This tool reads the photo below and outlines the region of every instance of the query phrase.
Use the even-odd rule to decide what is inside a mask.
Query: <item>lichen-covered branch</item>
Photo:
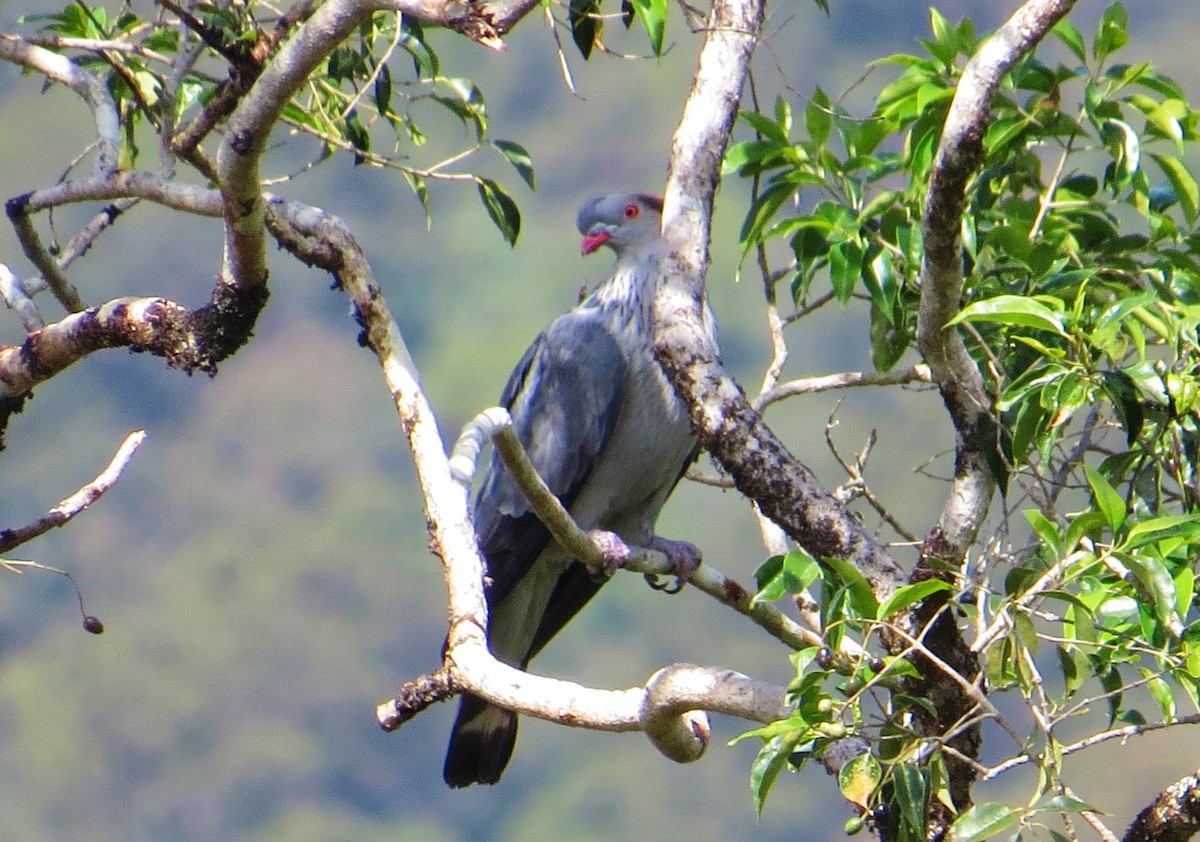
[[[955,474],[938,523],[925,538],[913,580],[942,575],[961,564],[978,536],[996,485],[983,453],[997,444],[983,440],[980,421],[993,406],[980,372],[957,329],[945,327],[961,306],[963,279],[961,232],[967,186],[983,161],[983,139],[990,117],[992,99],[1006,73],[1071,9],[1075,0],[1029,0],[979,48],[965,66],[947,116],[929,180],[922,221],[924,251],[917,345],[940,391],[956,433]],[[944,610],[948,595],[944,593],[926,600],[903,620],[910,632],[926,627],[925,650],[911,660],[924,677],[908,681],[907,692],[931,701],[931,708],[914,712],[920,729],[933,737],[951,733],[958,723],[968,719],[976,703],[951,676],[960,676],[973,684],[979,673],[978,657],[967,646],[952,613]],[[974,725],[946,740],[949,791],[954,804],[962,808],[970,803],[981,742],[979,727]],[[933,803],[930,809],[929,839],[943,839],[954,816],[946,805]],[[932,668],[935,662],[947,664],[951,671]]]
[[[718,348],[698,329],[707,268],[712,206],[723,154],[728,142],[747,69],[763,18],[763,0],[728,0],[714,4],[693,84],[674,138],[664,211],[664,234],[673,247],[662,267],[665,282],[655,304],[657,355],[666,373],[690,411],[694,428],[702,444],[733,477],[737,487],[812,555],[842,557],[857,565],[882,599],[905,580],[899,565],[850,513],[823,488],[809,469],[795,459],[762,420],[720,363]]]
[[[1124,842],[1185,842],[1200,832],[1200,769],[1170,785],[1149,805],[1138,814],[1124,837]]]
[[[984,450],[997,444],[980,440],[979,419],[993,405],[979,370],[956,329],[944,327],[961,307],[963,280],[961,233],[967,183],[975,176],[984,155],[983,140],[990,117],[992,98],[1006,73],[1074,6],[1075,0],[1029,0],[983,44],[965,66],[946,119],[929,182],[922,222],[924,257],[917,344],[937,383],[957,434],[955,477],[937,529],[926,543],[926,553],[956,566],[976,539],[994,490],[994,483],[983,454]]]

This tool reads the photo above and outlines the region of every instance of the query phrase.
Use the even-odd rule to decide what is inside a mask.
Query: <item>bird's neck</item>
[[[618,260],[610,277],[596,288],[585,302],[584,306],[591,306],[614,311],[621,321],[632,322],[649,328],[652,324],[654,299],[659,285],[659,273],[649,268],[651,262],[632,256],[624,256]]]

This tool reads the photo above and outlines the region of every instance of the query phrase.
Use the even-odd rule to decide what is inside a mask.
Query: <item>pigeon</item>
[[[653,353],[653,305],[660,284],[659,263],[666,247],[661,234],[662,199],[634,192],[594,197],[581,206],[577,220],[583,256],[606,246],[617,255],[613,273],[574,309],[556,319],[532,344],[513,372],[500,398],[535,468],[582,529],[587,530],[609,561],[605,571],[595,573],[562,549],[551,537],[495,454],[474,505],[473,520],[488,576],[489,648],[497,658],[522,670],[602,586],[633,545],[657,550],[669,557],[682,583],[701,561],[694,545],[657,537],[653,526],[668,496],[699,452],[686,410],[666,378]],[[454,788],[498,782],[514,751],[518,715],[464,693],[442,771],[446,783]],[[706,306],[706,330],[716,330]]]

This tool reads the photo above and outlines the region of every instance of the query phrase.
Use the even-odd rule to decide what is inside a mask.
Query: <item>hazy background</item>
[[[0,574],[0,839],[366,840],[837,839],[848,810],[819,771],[782,778],[757,823],[746,783],[755,744],[723,745],[745,725],[720,719],[707,758],[689,766],[671,765],[637,735],[601,735],[527,721],[503,784],[451,793],[441,784],[440,765],[454,705],[431,709],[394,735],[381,733],[373,706],[437,662],[446,622],[440,564],[429,553],[409,456],[373,357],[355,344],[357,329],[327,277],[273,254],[272,298],[251,345],[223,366],[216,380],[164,371],[162,360],[117,351],[96,355],[42,387],[9,429],[0,485],[0,528],[24,524],[96,474],[126,432],[145,427],[150,437],[121,483],[74,524],[14,553],[72,571],[108,631],[97,639],[81,631],[74,595],[60,576]],[[502,56],[441,33],[430,34],[448,72],[473,78],[487,95],[494,136],[524,143],[537,166],[538,191],[531,195],[502,161],[480,165],[510,186],[525,215],[521,240],[510,250],[490,225],[471,187],[433,185],[434,229],[399,176],[337,160],[275,190],[345,217],[369,255],[419,365],[446,438],[497,397],[511,367],[538,330],[609,270],[608,256],[580,259],[573,215],[583,198],[602,191],[662,189],[667,151],[699,46],[672,9],[666,58],[642,61],[570,57],[579,95],[562,84],[551,36],[536,12],[519,27]],[[745,621],[693,590],[671,598],[650,591],[637,576],[619,576],[536,663],[537,670],[599,686],[630,686],[675,659],[725,666],[781,683],[790,677],[786,651]],[[838,95],[860,77],[869,59],[915,50],[927,31],[927,6],[890,0],[833,0],[828,19],[806,2],[776,2],[755,65],[765,102],[783,90],[799,111],[814,85]],[[194,306],[206,301],[220,260],[219,225],[139,207],[69,273],[90,304],[120,294],[166,294]],[[845,395],[836,436],[850,453],[874,426],[882,438],[869,475],[873,487],[917,533],[926,531],[945,487],[912,471],[950,434],[935,393],[890,391]],[[0,196],[51,184],[90,138],[91,118],[77,97],[0,65]],[[1068,760],[1088,782],[1078,793],[1117,811],[1117,828],[1163,786],[1194,768],[1198,741],[1181,730]],[[721,192],[710,284],[728,363],[751,389],[767,357],[758,283],[732,281],[744,186],[731,180]],[[677,493],[660,522],[661,533],[699,543],[710,563],[747,583],[764,555],[746,506],[735,494],[690,485]],[[1200,10],[1191,0],[1129,3],[1134,38],[1121,61],[1151,60],[1200,95],[1195,40]],[[792,332],[788,377],[869,366],[865,316],[831,309]],[[842,480],[825,450],[821,430],[838,396],[821,396],[771,412],[772,424],[830,486]],[[983,32],[1017,4],[980,0],[940,5],[952,21],[969,13]],[[271,162],[284,173],[313,155],[311,145],[281,133]],[[0,261],[31,274],[7,226],[1,226]],[[56,6],[10,2],[0,7],[0,26]],[[461,143],[464,135],[432,114],[431,142]],[[1083,2],[1073,20],[1089,37],[1103,4]],[[65,240],[92,211],[60,211],[55,222]],[[2,312],[0,342],[20,342],[20,324]],[[1021,781],[1014,776],[979,792],[1002,797]],[[644,51],[640,31],[622,48]],[[140,165],[154,167],[154,149],[146,147]]]

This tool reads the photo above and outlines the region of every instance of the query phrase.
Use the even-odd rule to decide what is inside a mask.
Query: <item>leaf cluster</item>
[[[959,582],[948,610],[977,633],[991,692],[1018,692],[1046,728],[1034,728],[1020,756],[1042,771],[1032,809],[980,804],[958,817],[951,839],[987,839],[1013,823],[1036,824],[1039,813],[1084,809],[1061,803],[1061,751],[1052,726],[1088,712],[1103,698],[1110,726],[1146,724],[1148,718],[1129,701],[1131,688],[1146,688],[1161,722],[1175,721],[1182,701],[1200,710],[1200,626],[1194,600],[1200,537],[1199,437],[1200,190],[1184,156],[1200,135],[1200,117],[1179,84],[1147,62],[1127,64],[1115,60],[1128,41],[1126,8],[1114,2],[1089,41],[1066,19],[1053,28],[1054,39],[1012,67],[993,103],[982,169],[969,185],[962,223],[963,308],[946,326],[959,329],[994,401],[975,434],[1012,512],[1024,504],[1031,540],[1024,548],[980,554],[989,579]],[[730,147],[724,169],[749,181],[753,199],[739,234],[743,257],[785,257],[787,268],[769,277],[786,281],[798,308],[823,284],[842,305],[866,304],[873,365],[883,372],[914,351],[923,263],[922,211],[943,123],[965,65],[981,43],[969,19],[954,25],[934,8],[922,54],[896,54],[874,62],[873,72],[894,74],[879,87],[871,114],[858,118],[818,87],[800,108],[781,96],[770,109],[740,115],[751,136]],[[924,839],[924,804],[941,796],[940,749],[909,729],[909,710],[925,700],[906,698],[880,674],[865,673],[867,639],[893,614],[932,595],[905,587],[880,607],[860,574],[837,562],[788,557],[769,560],[760,572],[760,599],[806,594],[816,585],[830,659],[800,653],[792,691],[800,706],[792,719],[752,732],[765,740],[751,779],[759,809],[778,774],[822,753],[830,718],[871,745],[842,788],[867,822],[889,822],[889,838]],[[874,717],[862,714],[863,690],[872,690]],[[1056,691],[1042,681],[1052,654]]]
[[[429,181],[474,181],[485,210],[506,241],[513,245],[520,233],[521,214],[509,191],[495,179],[454,168],[474,153],[488,149],[509,163],[531,190],[536,177],[528,150],[515,141],[491,138],[485,95],[473,81],[446,72],[421,23],[403,15],[379,12],[362,23],[354,37],[333,50],[282,110],[282,122],[319,143],[319,153],[305,170],[345,153],[355,162],[397,170],[425,209],[427,223],[433,222]],[[77,2],[56,13],[24,18],[50,36],[48,48],[80,54],[74,59],[103,77],[120,112],[123,131],[120,163],[124,169],[138,165],[140,126],[184,136],[191,125],[219,129],[233,108],[221,101],[238,77],[244,85],[271,61],[287,27],[300,25],[260,2],[231,6],[198,4],[191,13],[181,12],[190,35],[181,42],[179,23],[166,16],[143,18],[127,9],[114,17],[102,7]],[[453,117],[471,140],[463,149],[423,168],[409,162],[413,152],[427,145],[426,125],[438,113]]]

